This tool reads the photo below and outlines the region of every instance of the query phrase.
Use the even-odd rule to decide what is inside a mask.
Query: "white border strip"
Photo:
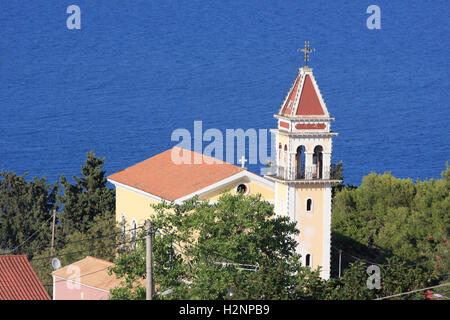
[[[220,181],[204,188],[179,198],[175,200],[175,203],[181,204],[184,201],[191,198],[196,195],[202,195],[220,189],[224,185],[231,183],[243,177],[247,177],[252,182],[257,182],[270,189],[274,189],[274,182],[268,180],[246,170],[244,170]]]
[[[170,201],[157,196],[143,191],[129,186],[110,179],[108,179],[106,180],[114,185],[139,194],[162,202],[163,201]]]

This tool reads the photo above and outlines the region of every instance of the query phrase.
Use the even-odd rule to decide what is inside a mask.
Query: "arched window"
[[[296,179],[301,179],[305,178],[305,147],[303,146],[299,146],[296,151]]]
[[[314,168],[313,177],[317,179],[322,179],[323,163],[323,158],[322,154],[323,150],[322,146],[319,145],[314,148],[313,161]]]
[[[137,231],[136,222],[134,218],[131,222],[130,233],[131,246],[133,250],[136,248],[136,244],[135,240],[137,235]]]
[[[122,213],[120,220],[120,226],[119,224],[120,230],[120,241],[121,243],[119,247],[120,247],[121,250],[124,246],[124,242],[126,241],[125,235],[126,237],[126,219],[124,214]]]
[[[120,221],[120,228],[123,235],[125,235],[126,229],[126,219],[124,214],[122,213]]]
[[[236,192],[244,195],[248,194],[249,190],[249,188],[247,184],[245,183],[242,183],[238,184],[236,188]]]
[[[307,212],[311,212],[313,209],[313,202],[311,198],[308,198],[306,202],[306,210]]]
[[[305,259],[305,265],[306,267],[310,267],[312,263],[311,259],[311,255],[310,254],[306,254]]]

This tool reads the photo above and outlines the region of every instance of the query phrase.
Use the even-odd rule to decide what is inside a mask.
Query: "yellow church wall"
[[[289,137],[284,135],[278,134],[277,137],[277,142],[282,144],[282,146],[283,148],[285,144],[288,145],[289,141]],[[277,146],[276,146],[277,148],[279,147]]]
[[[324,236],[323,232],[324,228],[324,188],[319,186],[317,187],[303,187],[296,190],[297,209],[296,216],[300,233],[300,242],[305,254],[308,253],[312,255],[312,265],[313,269],[323,264],[323,246]],[[308,198],[312,199],[313,203],[311,212],[306,212],[306,203]]]
[[[154,213],[154,209],[150,206],[153,204],[158,204],[159,201],[151,198],[126,189],[116,185],[116,221],[120,223],[121,215],[124,214],[126,220],[126,224],[129,225],[134,218],[138,226],[144,225],[146,219],[150,218]]]
[[[285,215],[287,214],[286,210],[286,206],[287,192],[288,188],[286,184],[276,182],[276,191],[277,195],[275,207],[276,213],[280,215]]]
[[[155,212],[151,205],[160,203],[160,201],[151,198],[147,196],[125,188],[116,185],[116,221],[120,222],[122,214],[125,216],[126,224],[129,226],[132,220],[135,219],[138,226],[144,225],[146,219],[152,216]],[[229,190],[231,194],[236,194],[236,189],[237,185],[244,183],[248,186],[250,195],[262,194],[262,199],[269,201],[274,201],[274,191],[266,187],[244,178],[225,185],[219,189],[207,194],[200,196],[198,200],[204,200],[217,201],[225,190]]]

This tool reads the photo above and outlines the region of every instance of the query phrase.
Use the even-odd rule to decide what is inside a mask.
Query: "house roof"
[[[324,103],[318,87],[313,75],[312,68],[304,67],[299,69],[299,72],[294,83],[289,92],[288,95],[283,104],[279,114],[283,116],[302,117],[328,117],[328,112]]]
[[[112,183],[116,182],[145,192],[169,201],[174,201],[179,198],[186,196],[245,170],[229,163],[200,154],[190,150],[175,147],[130,167],[110,175],[107,179]],[[183,163],[179,160],[183,158]]]
[[[0,300],[50,300],[50,297],[34,271],[25,255],[0,255]]]
[[[51,273],[54,276],[69,280],[82,284],[104,290],[109,291],[120,284],[120,279],[117,279],[114,274],[110,275],[108,273],[110,267],[115,265],[112,262],[88,256],[87,257],[79,261],[73,263]],[[74,267],[76,267],[78,272],[74,273]]]

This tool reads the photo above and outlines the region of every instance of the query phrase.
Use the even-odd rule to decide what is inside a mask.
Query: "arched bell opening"
[[[314,166],[313,178],[318,179],[322,179],[323,175],[323,147],[319,145],[314,148],[313,159],[313,168]]]
[[[296,168],[295,166],[296,171],[295,178],[298,179],[304,179],[305,177],[305,147],[303,146],[299,146],[296,151],[296,158],[295,156],[296,164]]]

